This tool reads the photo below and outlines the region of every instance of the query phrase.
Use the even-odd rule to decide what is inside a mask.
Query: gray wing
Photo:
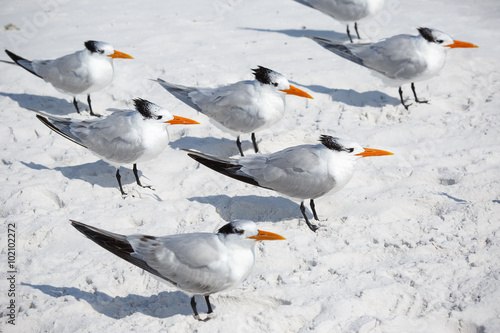
[[[212,274],[214,269],[221,269],[217,264],[221,258],[217,235],[204,233],[159,237],[139,235],[124,236],[86,225],[76,221],[71,221],[75,228],[97,244],[121,258],[141,268],[171,284],[186,291],[201,294],[213,292],[212,289],[226,282],[217,275]]]
[[[231,130],[240,133],[249,133],[264,125],[265,121],[260,114],[266,97],[265,95],[256,96],[254,81],[243,81],[212,89],[201,89],[190,94],[193,101],[204,111],[202,112],[218,123]],[[259,98],[263,101],[257,102]]]
[[[256,186],[261,186],[252,176],[241,171],[242,165],[238,164],[238,160],[224,159],[191,150],[183,149],[187,152],[189,156],[198,162],[206,166],[211,169],[227,176]]]
[[[54,60],[33,60],[32,64],[35,71],[38,75],[58,89],[75,94],[78,94],[86,90],[90,85],[89,74],[87,66],[82,63],[84,55],[83,51],[78,51],[78,52],[61,57]]]
[[[86,121],[74,122],[69,125],[71,133],[84,143],[91,151],[109,161],[120,163],[133,163],[144,153],[143,142],[143,137],[139,131],[132,125],[131,119],[136,111],[127,112],[117,111],[105,118],[92,121]]]
[[[198,294],[209,294],[220,290],[227,282],[224,269],[226,265],[220,263],[226,260],[222,247],[217,235],[206,233],[195,233],[193,234],[176,235],[161,237],[154,237],[139,235],[132,235],[127,238],[134,250],[134,255],[145,261],[148,265],[158,272],[169,282],[173,281],[177,286],[185,291]]]
[[[345,45],[334,41],[316,37],[309,37],[326,49],[346,59],[382,74],[392,79],[398,79],[407,80],[424,71],[427,67],[425,60],[415,49],[415,37],[410,35],[398,35],[376,43],[365,43]]]
[[[186,104],[199,111],[218,123],[231,130],[237,132],[248,133],[260,127],[264,124],[264,120],[258,117],[260,109],[255,102],[255,89],[253,81],[243,81],[215,88],[199,88],[187,87],[166,82],[160,79],[156,80],[166,89]]]
[[[376,43],[372,44],[368,47],[360,48],[355,48],[351,51],[363,60],[363,64],[367,67],[379,72],[392,79],[399,79],[408,80],[423,72],[427,68],[427,64],[424,58],[417,52],[415,44],[416,37],[409,35],[398,35]]]
[[[38,113],[37,118],[54,131],[65,138],[90,150],[97,155],[111,162],[122,163],[132,163],[138,159],[143,153],[142,136],[131,124],[131,118],[135,111],[127,112],[117,111],[105,118],[79,121],[71,119],[49,115],[39,111],[33,110]]]
[[[302,146],[292,147],[270,155],[251,155],[240,158],[239,162],[242,166],[241,171],[251,176],[257,181],[260,186],[271,189],[291,197],[303,199],[314,198],[320,197],[330,191],[335,186],[335,179],[329,174],[327,163],[321,157],[322,145],[304,145]]]
[[[148,265],[146,261],[133,255],[134,251],[126,236],[113,233],[81,223],[76,221],[70,220],[73,226],[79,231],[91,240],[100,246],[121,258],[163,279],[167,279],[155,269]],[[175,284],[174,280],[169,283]],[[142,236],[146,238],[151,236]]]
[[[306,36],[316,42],[324,48],[344,58],[364,67],[369,67],[364,64],[363,59],[359,57],[352,51],[351,47],[348,48],[347,46],[341,43],[323,38],[310,36]],[[367,46],[368,44],[355,44],[358,45],[363,45]]]
[[[238,160],[224,159],[188,150],[188,155],[197,161],[218,172],[235,179],[257,186],[273,190],[292,197],[304,199],[311,198],[316,198],[325,194],[335,186],[335,179],[329,175],[327,163],[320,156],[323,145],[305,145],[286,149],[273,154],[256,154],[242,157]]]
[[[189,95],[191,92],[196,91],[196,88],[179,85],[167,82],[159,78],[155,81],[160,84],[168,91],[177,98],[192,108],[198,110],[196,111],[202,112],[201,108],[193,102]]]
[[[68,118],[59,117],[47,114],[43,112],[32,109],[27,109],[37,113],[36,117],[44,124],[52,130],[58,134],[71,141],[85,148],[88,148],[82,141],[79,137],[73,134],[71,130],[71,124],[74,122]]]

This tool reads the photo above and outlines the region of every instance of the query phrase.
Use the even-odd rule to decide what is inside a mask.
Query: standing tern
[[[427,103],[427,101],[419,100],[415,91],[414,82],[426,80],[438,74],[445,64],[447,48],[478,48],[473,44],[454,40],[448,35],[438,30],[426,28],[418,28],[419,35],[415,36],[404,34],[394,36],[375,43],[351,44],[342,44],[336,41],[315,37],[309,37],[328,50],[348,60],[372,70],[373,74],[383,80],[385,84],[399,87],[399,94],[401,102],[407,110],[409,105],[404,103],[401,84],[411,83],[411,87],[417,103]]]
[[[5,53],[18,65],[49,83],[56,89],[61,92],[73,96],[73,103],[78,113],[80,113],[77,103],[76,95],[87,94],[87,99],[89,106],[90,114],[95,116],[91,104],[90,93],[98,91],[109,85],[112,81],[114,73],[113,58],[133,59],[130,55],[114,50],[113,46],[106,42],[94,41],[85,41],[85,49],[53,60],[37,60],[29,61],[5,49]]]
[[[255,261],[255,254],[254,249],[256,241],[273,240],[285,240],[282,236],[270,232],[258,230],[255,222],[242,220],[229,223],[220,228],[217,233],[195,233],[181,234],[159,237],[135,234],[127,236],[113,233],[71,220],[72,225],[79,231],[97,244],[121,258],[141,268],[159,278],[164,282],[181,290],[191,297],[191,306],[196,320],[201,320],[196,307],[195,294],[204,296],[208,309],[207,314],[211,314],[213,310],[209,300],[211,294],[232,288],[242,283],[251,272]]]
[[[357,21],[371,17],[378,13],[384,6],[386,0],[293,0],[297,2],[312,8],[318,10],[340,22],[346,24],[346,31],[350,41],[352,44],[353,41],[350,34],[349,23],[353,22],[358,39],[361,39],[358,30]]]
[[[161,107],[146,100],[137,98],[133,100],[136,110],[127,112],[119,110],[104,118],[87,120],[77,120],[49,115],[40,111],[32,110],[38,113],[36,117],[52,130],[69,140],[89,150],[102,159],[117,168],[116,176],[121,194],[126,195],[122,187],[119,169],[122,164],[133,164],[133,170],[137,184],[142,187],[150,187],[141,185],[137,171],[137,163],[151,160],[155,158],[165,149],[169,142],[169,137],[167,129],[168,125],[183,124],[181,125],[198,124],[196,121],[186,118],[175,116]]]
[[[238,160],[230,159],[224,159],[190,150],[186,150],[188,155],[200,163],[218,172],[230,177],[253,185],[272,190],[293,198],[302,199],[300,209],[308,226],[312,231],[316,231],[319,227],[310,223],[305,212],[304,200],[309,199],[314,218],[319,221],[315,208],[314,200],[329,193],[337,192],[347,184],[353,175],[356,160],[362,157],[389,155],[394,154],[383,150],[364,148],[354,141],[325,135],[320,135],[320,144],[314,145],[303,145],[292,147],[270,154],[258,154],[242,157]]]
[[[242,157],[244,156],[240,140],[240,134],[250,132],[255,152],[259,152],[254,131],[266,129],[273,125],[283,117],[285,109],[285,96],[288,94],[313,99],[309,94],[289,84],[288,80],[281,74],[269,69],[260,66],[256,69],[253,69],[255,80],[251,81],[243,81],[215,88],[205,88],[187,87],[167,82],[160,79],[156,79],[162,86],[177,98],[191,107],[201,112],[214,121],[216,126],[237,137],[236,143]]]

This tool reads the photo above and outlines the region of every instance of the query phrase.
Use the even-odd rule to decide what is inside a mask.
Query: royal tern
[[[357,64],[372,70],[373,74],[383,80],[387,85],[399,87],[399,96],[403,105],[407,110],[409,105],[404,103],[401,84],[411,83],[411,87],[417,103],[427,103],[427,101],[419,100],[415,91],[414,82],[428,79],[438,74],[445,64],[447,48],[477,48],[474,44],[454,40],[448,35],[438,30],[426,28],[418,28],[419,35],[415,36],[404,34],[394,36],[375,43],[351,44],[342,44],[331,40],[315,37],[309,37],[328,50]]]
[[[240,154],[244,155],[241,147],[240,134],[250,133],[254,147],[255,152],[258,152],[258,146],[255,137],[255,131],[262,130],[270,127],[283,117],[285,109],[285,98],[287,94],[308,98],[312,98],[309,94],[289,84],[288,80],[281,74],[269,69],[260,66],[252,71],[256,79],[252,81],[243,81],[228,85],[215,88],[205,88],[187,87],[167,82],[160,79],[156,79],[164,88],[184,103],[208,116],[221,129],[237,137],[236,141]]]
[[[334,137],[323,134],[320,138],[320,144],[314,145],[303,145],[292,147],[270,154],[258,154],[242,157],[237,160],[220,158],[187,149],[188,155],[200,163],[218,172],[235,179],[260,187],[276,191],[290,197],[302,200],[300,208],[307,224],[312,231],[316,231],[318,227],[310,223],[305,212],[304,200],[309,199],[314,218],[319,221],[315,208],[314,200],[329,193],[337,192],[347,184],[353,175],[356,160],[362,157],[389,155],[394,154],[383,150],[364,148],[354,141]]]
[[[347,34],[351,43],[353,42],[350,34],[349,23],[353,22],[358,39],[360,39],[357,24],[358,21],[371,17],[378,13],[383,7],[385,3],[385,0],[293,0],[297,2],[312,8],[318,10],[340,22],[346,24],[347,28]]]
[[[148,161],[155,158],[165,149],[169,142],[169,137],[167,129],[168,125],[183,124],[181,125],[198,124],[196,121],[186,118],[175,116],[161,107],[146,100],[138,99],[133,99],[136,110],[127,112],[119,110],[104,118],[87,120],[77,120],[49,115],[40,111],[32,110],[38,113],[37,118],[54,131],[69,140],[86,148],[105,161],[117,168],[116,176],[122,195],[126,195],[122,187],[119,169],[122,164],[133,164],[133,170],[137,184],[142,187],[148,187],[141,184],[137,171],[137,163]]]
[[[254,222],[240,220],[229,223],[220,228],[217,233],[195,233],[181,234],[159,237],[136,234],[128,236],[116,234],[71,220],[72,225],[79,231],[97,244],[121,258],[141,268],[159,278],[164,282],[181,290],[191,297],[191,305],[195,318],[200,320],[195,301],[195,294],[204,296],[208,309],[207,315],[213,312],[209,299],[211,294],[226,290],[241,284],[251,272],[255,261],[255,254],[254,249],[256,241],[273,240],[285,240],[282,236],[270,232],[258,230]]]
[[[98,91],[109,85],[112,81],[114,73],[113,58],[133,59],[130,55],[114,50],[113,46],[106,42],[94,41],[85,41],[85,49],[53,60],[37,60],[29,61],[5,49],[5,53],[18,65],[49,83],[56,89],[61,92],[73,96],[73,103],[78,113],[80,113],[77,103],[76,95],[87,94],[87,99],[89,106],[90,114],[95,116],[91,104],[90,93]]]

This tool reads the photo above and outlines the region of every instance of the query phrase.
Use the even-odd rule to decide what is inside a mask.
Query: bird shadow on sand
[[[293,84],[304,87],[316,93],[326,94],[330,96],[333,102],[340,102],[350,106],[361,107],[369,106],[372,107],[381,107],[387,105],[399,106],[401,102],[399,98],[396,98],[379,91],[358,92],[352,89],[337,89],[329,88],[319,85],[301,85],[298,83],[291,81]]]
[[[281,30],[267,29],[256,28],[244,27],[239,28],[245,30],[250,30],[260,32],[280,33],[284,34],[290,37],[308,39],[304,36],[311,36],[324,38],[340,42],[345,42],[350,40],[345,32],[340,33],[332,30],[314,30],[305,28],[303,29],[285,29]],[[311,41],[312,43],[316,44],[315,42]]]
[[[141,313],[148,316],[159,318],[167,318],[178,314],[187,316],[192,315],[192,310],[190,306],[190,300],[188,296],[180,291],[168,292],[160,292],[159,294],[150,296],[149,297],[131,294],[125,297],[112,297],[105,293],[97,291],[92,293],[88,292],[72,287],[58,287],[47,285],[35,285],[24,283],[20,285],[37,289],[50,297],[61,298],[61,302],[65,302],[67,297],[73,297],[78,301],[83,300],[93,307],[94,310],[106,316],[116,319],[121,319],[137,313]]]
[[[262,197],[253,195],[243,196],[236,196],[232,197],[225,195],[211,195],[213,196],[195,197],[188,198],[189,201],[196,201],[203,204],[209,204],[215,207],[221,218],[228,222],[239,219],[245,219],[260,222],[279,222],[286,220],[301,218],[300,205],[290,199],[283,197]]]
[[[72,100],[40,95],[26,94],[17,94],[0,92],[0,96],[7,97],[14,101],[18,103],[19,106],[23,108],[27,108],[46,112],[55,115],[67,115],[72,113],[76,113]],[[84,113],[87,108],[88,110],[88,105],[78,101],[79,109]]]
[[[101,160],[95,162],[72,166],[56,167],[52,169],[59,172],[65,177],[69,179],[79,179],[94,185],[98,185],[104,188],[116,188],[118,192],[118,185],[115,174],[116,174],[116,168]],[[122,185],[135,184],[135,178],[131,169],[122,167],[121,166],[120,171]],[[31,162],[28,163],[20,161],[23,165],[34,170],[51,169],[45,166]],[[143,174],[138,170],[139,178]]]
[[[199,151],[206,154],[214,155],[220,157],[233,157],[238,158],[240,155],[236,143],[236,138],[232,139],[225,138],[205,137],[188,137],[186,136],[170,142],[169,146],[174,149],[189,149]],[[254,152],[252,143],[250,140],[250,135],[243,135],[241,143],[245,154],[253,154]],[[256,140],[259,142],[258,135]]]

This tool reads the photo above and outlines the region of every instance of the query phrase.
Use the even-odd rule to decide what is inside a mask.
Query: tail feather
[[[162,85],[164,88],[177,98],[189,106],[197,110],[197,111],[202,112],[202,110],[199,106],[195,104],[189,96],[189,92],[190,93],[197,90],[196,88],[188,87],[167,82],[159,78],[155,81]]]
[[[89,226],[80,222],[70,220],[73,227],[74,227],[88,238],[100,246],[121,258],[136,266],[141,268],[150,273],[164,279],[166,278],[156,270],[148,265],[145,261],[132,254],[134,254],[134,250],[128,241],[126,236],[114,233],[97,228]]]
[[[351,50],[343,44],[330,40],[318,37],[306,36],[316,42],[324,48],[338,55],[359,65],[366,67],[364,64],[362,59],[353,54]]]
[[[36,116],[40,121],[52,130],[58,134],[71,141],[85,148],[87,148],[79,139],[72,135],[69,129],[69,123],[67,122],[63,122],[60,118],[53,120],[53,121],[62,125],[66,125],[64,129],[57,127],[54,123],[50,121],[48,117],[44,116],[37,111],[35,112],[39,113]]]
[[[32,61],[30,61],[19,56],[7,50],[5,50],[5,51],[10,58],[16,63],[23,68],[35,75],[41,78],[43,78],[41,76],[36,73],[32,65]]]
[[[188,154],[191,158],[213,170],[232,178],[242,181],[249,184],[265,188],[258,183],[254,178],[247,174],[241,171],[242,165],[237,164],[237,162],[230,160],[226,160],[213,156],[190,150],[184,149]]]

